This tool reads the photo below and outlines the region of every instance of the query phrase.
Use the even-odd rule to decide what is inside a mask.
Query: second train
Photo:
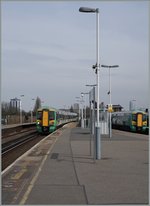
[[[149,130],[149,118],[148,113],[141,111],[135,111],[131,112],[116,112],[112,113],[112,128],[115,129],[127,130],[133,132],[137,132],[144,133],[148,134]]]

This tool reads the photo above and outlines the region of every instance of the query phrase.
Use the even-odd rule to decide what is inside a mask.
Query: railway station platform
[[[14,204],[19,205],[74,205],[82,205],[87,204],[91,205],[116,204],[149,204],[149,151],[149,136],[140,134],[130,133],[114,130],[113,131],[111,140],[107,135],[102,135],[101,148],[102,158],[99,160],[94,160],[93,155],[93,144],[91,148],[91,138],[89,129],[83,129],[75,126],[75,122],[65,126],[49,136],[24,155],[2,174],[2,205]]]
[[[11,124],[5,125],[1,125],[1,128],[2,130],[9,129],[17,127],[25,127],[32,126],[36,124],[34,121],[33,123],[29,123],[17,124]]]

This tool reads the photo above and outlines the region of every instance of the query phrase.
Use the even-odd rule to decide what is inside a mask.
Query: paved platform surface
[[[149,164],[148,159],[149,141],[148,143],[149,136],[113,130],[113,135],[111,139],[107,136],[102,135],[101,150],[102,158],[95,161],[93,157],[93,142],[90,135],[89,129],[85,129],[74,127],[74,124],[70,124],[54,134],[49,136],[36,147],[18,161],[2,175],[2,204],[52,205],[58,205],[63,204],[67,205],[88,204],[92,205],[113,204],[148,204],[149,200],[148,188],[149,186]]]

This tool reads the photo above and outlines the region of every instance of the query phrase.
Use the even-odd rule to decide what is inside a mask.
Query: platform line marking
[[[28,170],[26,169],[21,169],[20,171],[13,176],[12,175],[11,180],[16,180],[20,179],[23,174]]]
[[[28,186],[27,190],[24,195],[22,199],[19,204],[20,205],[24,205],[26,201],[27,200],[30,193],[33,187],[35,182],[37,179],[39,175],[46,160],[48,156],[48,155],[53,148],[58,138],[59,137],[57,137],[54,142],[54,143],[51,147],[49,151],[48,151],[46,155],[43,159],[40,166],[39,167],[38,171],[37,172],[31,181],[29,186]]]

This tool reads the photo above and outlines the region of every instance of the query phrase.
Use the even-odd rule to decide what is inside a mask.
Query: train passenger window
[[[37,119],[42,120],[42,111],[41,111],[37,113]]]

